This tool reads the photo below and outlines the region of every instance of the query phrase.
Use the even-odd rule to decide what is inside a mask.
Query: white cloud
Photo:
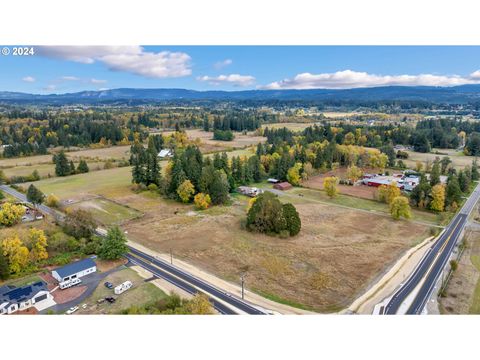
[[[190,66],[191,58],[188,54],[181,52],[162,51],[157,53],[145,51],[143,47],[139,46],[43,46],[38,48],[38,54],[44,56],[63,59],[87,64],[91,64],[97,61],[105,64],[110,70],[127,72],[146,77],[155,78],[179,77],[191,75],[191,70]]]
[[[76,81],[81,80],[77,77],[73,76],[63,76],[62,75],[61,80],[68,81]]]
[[[223,68],[232,64],[234,62],[230,59],[224,59],[226,60],[219,61],[214,64],[214,68],[218,70]]]
[[[92,84],[103,84],[107,83],[107,80],[102,80],[93,78],[88,81]]]
[[[33,77],[31,76],[27,76],[25,77],[24,78],[23,76],[22,81],[32,83],[36,81],[37,80]]]
[[[366,72],[360,72],[349,70],[346,70],[333,73],[323,73],[319,74],[303,73],[297,75],[291,79],[285,79],[260,87],[266,89],[312,89],[319,88],[340,89],[365,87],[388,86],[454,86],[466,84],[475,84],[480,83],[480,70],[473,73],[465,77],[454,75],[436,75],[430,74],[408,75],[382,75],[370,74]]]
[[[249,75],[232,74],[228,75],[221,75],[214,77],[209,76],[205,75],[206,76],[197,77],[197,80],[207,82],[213,85],[218,85],[226,83],[235,86],[247,86],[253,84],[255,81],[255,77]]]

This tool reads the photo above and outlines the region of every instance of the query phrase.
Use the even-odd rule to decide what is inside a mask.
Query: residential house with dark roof
[[[46,282],[40,281],[29,285],[21,287],[16,287],[8,285],[0,287],[0,314],[11,314],[17,311],[25,310],[33,306],[42,304],[42,302],[52,300],[53,297],[48,290]]]
[[[72,263],[60,268],[58,268],[52,271],[52,275],[59,283],[82,277],[92,273],[96,272],[96,264],[91,258],[88,258]]]

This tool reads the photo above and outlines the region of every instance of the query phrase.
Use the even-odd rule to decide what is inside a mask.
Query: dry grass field
[[[252,233],[242,229],[247,199],[238,196],[234,205],[229,207],[216,207],[203,212],[193,211],[192,207],[151,197],[151,201],[133,200],[132,197],[143,197],[143,195],[131,195],[117,201],[126,203],[146,213],[143,218],[127,222],[124,226],[132,240],[158,251],[167,253],[172,250],[174,257],[178,257],[228,280],[238,282],[239,273],[247,270],[247,287],[264,295],[286,303],[326,312],[337,311],[348,305],[368,284],[398,258],[401,253],[420,240],[428,235],[428,227],[401,221],[394,221],[386,217],[299,200],[295,202],[302,220],[302,231],[297,237],[284,239]],[[340,220],[344,226],[338,226]]]
[[[453,149],[432,149],[433,152],[437,151],[441,154],[429,153],[421,153],[413,151],[407,151],[409,158],[405,160],[403,160],[406,165],[411,168],[415,168],[416,162],[418,161],[422,162],[425,168],[427,163],[432,164],[436,157],[442,158],[445,156],[449,156],[452,161],[452,166],[461,169],[472,164],[474,157],[470,156],[465,156],[464,154]]]
[[[186,130],[188,138],[192,140],[199,139],[201,140],[200,150],[205,153],[228,150],[249,147],[253,145],[256,145],[261,142],[265,142],[267,139],[261,136],[256,136],[252,131],[245,135],[241,133],[236,132],[234,133],[235,137],[233,141],[223,141],[213,140],[213,132],[206,132],[202,130],[198,129],[194,129],[190,130]],[[166,132],[162,132],[163,135],[168,135],[173,133],[171,130]]]

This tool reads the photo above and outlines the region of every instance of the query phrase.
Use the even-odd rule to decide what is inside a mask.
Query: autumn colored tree
[[[287,171],[287,180],[293,185],[298,186],[300,183],[300,178],[301,180],[300,173],[301,168],[302,170],[302,165],[301,163],[297,163]]]
[[[55,208],[59,206],[60,200],[58,197],[53,194],[49,194],[46,199],[45,204],[50,207],[54,207]]]
[[[403,217],[407,219],[411,218],[411,212],[409,203],[408,199],[404,196],[398,196],[393,199],[393,200],[390,205],[390,212],[392,216],[395,220],[397,220],[401,217]]]
[[[201,193],[199,193],[195,195],[194,199],[194,203],[197,209],[201,210],[205,210],[206,209],[210,206],[211,202],[211,199],[209,195],[207,194]]]
[[[348,179],[354,181],[352,182],[356,182],[363,174],[363,172],[361,169],[354,165],[353,165],[347,168],[347,170],[346,175]]]
[[[6,238],[1,242],[1,247],[4,255],[7,259],[9,266],[10,273],[13,274],[20,272],[28,263],[29,259],[29,251],[27,247],[23,244],[18,235],[19,234],[15,234],[11,237]]]
[[[12,226],[20,222],[22,217],[25,213],[25,210],[23,206],[14,204],[10,202],[6,202],[1,206],[0,211],[0,225],[8,226]]]
[[[212,314],[214,313],[212,305],[209,300],[208,295],[201,293],[197,293],[185,306],[186,314],[205,315]]]
[[[339,179],[333,176],[334,177],[325,177],[323,185],[324,185],[324,189],[329,197],[332,198],[336,196],[337,196],[338,192],[337,186],[339,181],[337,180]]]
[[[398,184],[394,181],[387,185],[381,185],[378,190],[378,192],[379,200],[388,204],[391,204],[394,198],[400,196],[401,192],[397,185]]]
[[[181,183],[177,189],[177,193],[182,202],[187,203],[188,203],[195,192],[195,189],[193,184],[192,184],[190,180],[186,180]]]
[[[430,209],[436,211],[441,212],[444,210],[445,204],[445,186],[440,184],[436,184],[438,185],[433,186],[431,190],[432,201],[430,203]]]
[[[32,228],[29,232],[28,238],[31,248],[30,254],[30,258],[32,262],[37,262],[48,258],[47,245],[48,247],[47,238],[43,231],[38,229]]]

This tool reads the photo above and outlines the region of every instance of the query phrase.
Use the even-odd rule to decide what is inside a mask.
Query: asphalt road
[[[155,276],[159,278],[163,279],[182,289],[188,293],[193,295],[199,292],[196,288],[189,284],[177,278],[155,266],[150,263],[130,254],[127,254],[126,257],[132,264],[137,265],[145,269],[150,272]],[[214,308],[222,314],[235,315],[237,313],[227,306],[220,302],[211,298],[209,299],[212,304]]]
[[[26,195],[18,191],[7,185],[0,185],[0,190],[4,192],[13,196],[22,202],[27,203],[29,203],[26,197]],[[44,213],[48,214],[58,219],[63,217],[63,215],[59,213],[55,210],[45,205],[41,204],[37,205],[37,209]]]
[[[479,183],[457,215],[455,216],[442,234],[427,252],[408,279],[393,296],[385,307],[384,314],[396,314],[401,305],[415,288],[421,283],[419,290],[407,311],[407,314],[421,314],[430,296],[458,241],[467,221],[469,215],[480,197],[480,185]]]
[[[139,261],[138,257],[156,266],[158,272],[159,271],[164,270],[175,276],[173,279],[178,282],[178,277],[186,283],[194,286],[200,289],[206,293],[214,296],[219,299],[248,314],[256,315],[265,314],[264,312],[244,301],[220,289],[164,261],[142,252],[130,246],[130,253],[137,257],[136,261]],[[126,258],[132,258],[129,253]],[[150,272],[152,270],[145,268]],[[194,288],[197,293],[199,291]],[[166,280],[171,282],[170,280],[166,279]]]

